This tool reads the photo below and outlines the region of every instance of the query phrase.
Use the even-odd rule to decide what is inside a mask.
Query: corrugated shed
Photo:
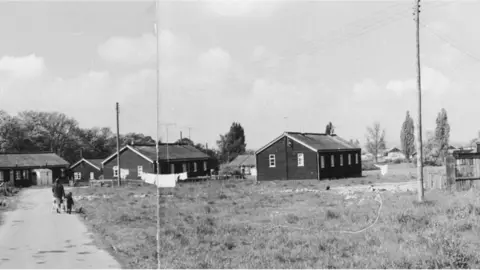
[[[70,164],[59,156],[53,153],[0,153],[0,168],[27,167],[57,166],[67,166]]]
[[[229,166],[233,166],[237,167],[244,165],[242,166],[252,167],[256,166],[256,164],[255,155],[239,155],[231,162],[230,162]]]
[[[293,138],[304,143],[317,150],[337,150],[358,149],[347,142],[347,141],[335,135],[330,135],[318,133],[300,133],[288,132],[287,134]]]
[[[209,156],[196,148],[190,145],[183,145],[173,144],[168,146],[168,154],[169,160],[178,160],[199,159],[208,159]],[[153,160],[156,160],[156,146],[130,146],[144,155]],[[159,160],[167,160],[167,145],[159,145]]]

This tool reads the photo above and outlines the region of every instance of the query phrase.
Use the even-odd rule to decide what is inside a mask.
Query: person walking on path
[[[58,178],[57,178],[53,187],[52,188],[52,192],[55,199],[55,203],[57,207],[56,209],[57,213],[61,213],[60,212],[61,205],[65,196],[65,193],[63,185],[60,182]]]

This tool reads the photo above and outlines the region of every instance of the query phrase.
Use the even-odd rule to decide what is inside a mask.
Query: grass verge
[[[249,181],[232,181],[182,184],[174,189],[163,189],[161,199],[161,248],[162,268],[375,268],[479,268],[480,264],[476,256],[480,251],[480,207],[479,194],[474,192],[448,193],[438,191],[426,192],[426,203],[415,203],[415,193],[383,193],[378,197],[372,193],[359,193],[348,199],[332,191],[324,191],[322,182],[304,181],[267,182],[256,185]],[[151,186],[123,188],[87,188],[74,190],[74,196],[95,196],[89,200],[78,200],[77,204],[85,209],[86,223],[107,243],[116,247],[115,255],[127,268],[156,268],[156,189]],[[294,188],[308,188],[322,190],[321,192],[283,192]],[[370,228],[360,233],[351,233],[370,226]],[[380,202],[383,206],[378,217]]]

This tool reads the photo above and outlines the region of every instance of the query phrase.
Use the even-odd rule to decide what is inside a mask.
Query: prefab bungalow
[[[158,161],[160,174],[169,174],[187,172],[189,178],[209,175],[211,169],[216,168],[213,160],[206,154],[191,145],[181,144],[159,144],[159,157]],[[156,145],[127,145],[120,150],[120,172],[117,166],[117,152],[102,161],[104,179],[113,179],[117,177],[119,172],[121,177],[127,179],[141,179],[141,173],[157,173],[156,154]]]
[[[8,182],[12,183],[16,186],[45,185],[51,185],[52,181],[58,178],[64,183],[67,183],[66,170],[68,169],[69,163],[59,156],[54,153],[46,152],[41,153],[0,153],[0,182]]]
[[[71,179],[77,182],[87,182],[90,180],[98,180],[102,174],[102,163],[103,159],[87,159],[83,158],[74,164],[69,168],[69,172]]]
[[[255,155],[250,155],[246,154],[244,155],[238,155],[235,159],[231,161],[228,165],[232,167],[238,168],[242,174],[247,175],[256,175],[256,170],[255,165],[256,167]]]
[[[351,145],[345,140],[335,135],[330,135],[319,133],[310,133],[286,132],[281,135],[260,149],[255,153],[256,157],[257,180],[285,180],[308,179],[330,179],[352,177],[359,177],[362,175],[361,154],[361,149]]]

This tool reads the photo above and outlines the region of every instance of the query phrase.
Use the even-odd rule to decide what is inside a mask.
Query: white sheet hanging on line
[[[187,172],[183,172],[185,173],[176,174],[176,179],[178,179],[180,181],[184,181],[188,179],[188,174]]]
[[[158,174],[153,174],[143,173],[141,177],[142,180],[148,183],[153,184],[160,188],[172,188],[176,186],[176,178],[174,174],[162,174],[156,175]]]
[[[388,164],[386,165],[379,165],[375,164],[373,165],[379,168],[380,168],[382,176],[386,175],[388,172]]]

